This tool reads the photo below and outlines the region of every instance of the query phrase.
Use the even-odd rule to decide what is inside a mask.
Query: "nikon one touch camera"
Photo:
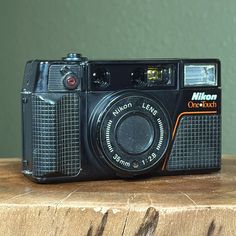
[[[89,60],[79,54],[71,53],[61,60],[35,60],[27,62],[24,77],[22,93],[23,149],[23,173],[32,180],[36,182],[55,182],[106,179],[138,177],[190,173],[199,173],[219,170],[221,163],[221,101],[220,62],[216,59],[172,59],[128,60]]]

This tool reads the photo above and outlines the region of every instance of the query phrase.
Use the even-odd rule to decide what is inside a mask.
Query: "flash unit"
[[[187,86],[217,86],[216,71],[216,66],[213,64],[200,64],[202,65],[197,64],[191,65],[184,65],[184,85]]]

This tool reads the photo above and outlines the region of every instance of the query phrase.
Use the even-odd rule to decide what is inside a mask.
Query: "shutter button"
[[[86,61],[87,59],[86,57],[82,57],[82,55],[78,53],[68,53],[67,56],[62,58],[62,60],[75,62],[79,61],[77,62],[82,61]]]

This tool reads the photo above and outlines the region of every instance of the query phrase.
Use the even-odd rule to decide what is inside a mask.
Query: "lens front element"
[[[98,119],[97,132],[97,145],[103,158],[110,166],[118,171],[135,174],[139,174],[148,170],[155,165],[160,162],[168,146],[170,135],[170,130],[169,121],[167,113],[161,104],[146,96],[133,95],[125,94],[127,95],[117,97],[104,108]]]
[[[154,130],[150,121],[149,121],[144,117],[140,115],[134,114],[136,115],[133,115],[129,113],[124,119],[121,119],[115,132],[116,134],[116,139],[118,144],[123,150],[125,152],[128,154],[135,155],[140,154],[146,151],[151,145],[153,141],[154,137]]]

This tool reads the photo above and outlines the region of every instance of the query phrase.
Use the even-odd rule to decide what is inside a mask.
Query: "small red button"
[[[64,86],[69,89],[75,89],[78,85],[78,81],[77,77],[76,77],[73,75],[68,75],[64,80]]]
[[[67,82],[68,86],[72,87],[75,86],[75,85],[77,81],[78,80],[74,77],[69,77],[68,79],[67,77]]]

